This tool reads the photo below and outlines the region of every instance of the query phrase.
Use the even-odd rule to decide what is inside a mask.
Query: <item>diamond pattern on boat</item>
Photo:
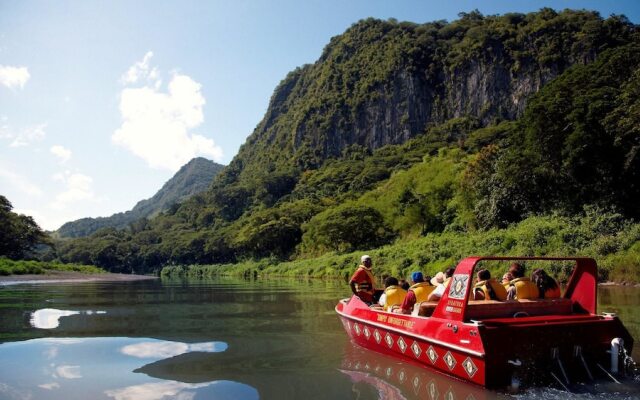
[[[391,348],[393,347],[393,339],[391,335],[387,332],[385,335],[385,341],[390,349]]]
[[[471,378],[474,376],[478,369],[473,362],[470,357],[467,357],[462,364],[463,367],[466,372],[469,376]]]
[[[419,345],[415,340],[411,346],[411,348],[416,358],[419,358],[421,354],[422,350]]]
[[[369,339],[371,335],[371,333],[369,329],[365,326],[364,330],[364,334],[367,339]]]
[[[402,337],[399,337],[397,341],[398,346],[402,352],[402,353],[406,353],[405,352],[407,348],[408,347],[406,343]]]
[[[443,359],[450,370],[453,370],[456,364],[456,360],[454,356],[448,350]]]
[[[361,334],[361,330],[360,326],[356,323],[354,323],[354,329],[357,335],[360,336]]]
[[[427,351],[427,355],[430,360],[434,365],[438,358],[438,355],[433,346],[429,346],[428,350]]]
[[[381,335],[377,329],[375,329],[374,332],[374,338],[379,345],[380,343],[382,338]]]

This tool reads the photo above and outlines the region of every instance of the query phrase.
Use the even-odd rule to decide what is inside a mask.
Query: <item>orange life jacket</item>
[[[364,265],[360,265],[357,270],[363,270],[366,274],[369,280],[358,281],[360,282],[355,282],[355,288],[356,292],[364,292],[373,295],[375,292],[375,278],[372,273],[370,268],[365,267]]]

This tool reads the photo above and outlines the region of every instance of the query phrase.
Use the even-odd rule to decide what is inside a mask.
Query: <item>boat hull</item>
[[[481,385],[485,385],[485,369],[484,352],[452,344],[451,340],[447,339],[447,329],[446,322],[408,316],[360,308],[356,313],[345,309],[342,302],[336,309],[339,315],[345,330],[353,342],[361,346],[381,353],[399,357],[428,366],[452,376]],[[440,335],[430,337],[420,334],[425,328],[432,332],[440,331]],[[365,304],[354,297],[353,302]]]
[[[345,330],[353,342],[362,347],[420,364],[457,378],[490,388],[502,388],[512,385],[514,380],[540,383],[550,380],[552,372],[564,379],[579,380],[588,375],[597,373],[597,365],[610,368],[608,351],[612,338],[621,337],[631,350],[633,340],[619,320],[595,315],[552,316],[487,320],[481,323],[457,323],[445,319],[416,317],[370,309],[356,297],[349,300],[342,300],[336,308]]]

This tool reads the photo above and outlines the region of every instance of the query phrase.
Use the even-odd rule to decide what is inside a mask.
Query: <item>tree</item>
[[[50,240],[33,219],[32,217],[15,213],[11,211],[13,207],[9,200],[4,196],[0,195],[0,256],[6,256],[10,258],[18,259],[26,257],[38,244],[49,244]]]
[[[330,250],[342,252],[352,251],[358,249],[374,248],[390,242],[394,235],[384,222],[382,215],[374,208],[362,205],[345,204],[325,211],[317,215],[304,225],[303,246],[304,250],[312,253]]]

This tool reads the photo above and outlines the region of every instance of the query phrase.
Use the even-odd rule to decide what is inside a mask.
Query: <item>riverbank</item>
[[[0,276],[0,286],[4,286],[17,284],[34,283],[42,284],[49,283],[72,282],[116,282],[135,281],[159,279],[155,276],[126,274],[104,273],[86,273],[70,271],[47,271],[42,274],[28,274]]]
[[[435,233],[411,240],[403,240],[379,248],[343,253],[327,253],[314,258],[300,258],[289,261],[267,258],[260,260],[246,260],[233,264],[175,266],[164,267],[160,273],[164,276],[185,276],[204,277],[216,275],[264,276],[299,276],[348,279],[356,268],[362,254],[369,254],[373,259],[374,272],[380,277],[386,274],[406,279],[415,270],[431,276],[457,264],[459,260],[471,255],[529,256],[581,256],[594,258],[598,265],[598,281],[632,285],[640,283],[640,224],[617,220],[618,216],[606,214],[579,219],[559,216],[532,217],[503,229],[495,229],[484,231]],[[572,269],[572,263],[552,262],[538,265],[530,264],[528,268],[544,267],[561,282],[566,282]],[[493,276],[502,276],[507,266],[497,263],[487,263],[484,267],[489,269]]]

